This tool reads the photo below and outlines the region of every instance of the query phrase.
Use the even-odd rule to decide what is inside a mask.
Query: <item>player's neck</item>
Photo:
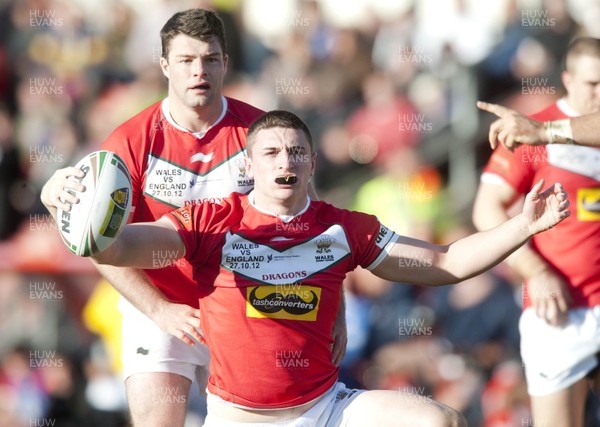
[[[574,117],[589,113],[585,111],[585,108],[578,104],[575,99],[571,96],[567,96],[563,105],[563,112],[568,115]]]
[[[193,133],[205,132],[218,121],[222,114],[225,107],[222,97],[220,95],[216,101],[200,107],[191,108],[169,98],[169,109],[172,120],[180,126]]]

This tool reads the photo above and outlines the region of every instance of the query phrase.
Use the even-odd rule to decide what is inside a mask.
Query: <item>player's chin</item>
[[[207,94],[209,93],[204,93],[202,94],[190,94],[186,99],[186,103],[189,108],[194,108],[203,107],[209,104],[211,97]]]
[[[293,185],[285,185],[275,184],[271,192],[272,195],[281,200],[285,200],[295,196],[298,191],[297,187]]]
[[[296,184],[275,184],[275,190],[279,196],[283,196],[287,197],[288,196],[293,195],[300,191],[300,187]]]

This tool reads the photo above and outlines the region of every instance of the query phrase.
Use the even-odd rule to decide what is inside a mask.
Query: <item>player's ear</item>
[[[309,175],[313,176],[315,172],[316,167],[316,163],[317,153],[315,152],[313,152],[311,156],[311,174]]]
[[[224,70],[224,76],[227,72],[228,68],[228,60],[229,58],[227,54],[225,54],[223,58]]]
[[[566,70],[561,72],[561,80],[563,84],[563,87],[566,89],[567,93],[569,92],[571,84],[572,78],[570,73]]]
[[[159,60],[159,64],[163,74],[168,80],[169,78],[169,65],[168,61],[165,57],[161,56]]]

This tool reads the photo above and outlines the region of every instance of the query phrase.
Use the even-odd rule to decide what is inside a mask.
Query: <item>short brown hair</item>
[[[308,127],[305,122],[293,113],[285,110],[273,110],[264,114],[257,119],[250,125],[246,139],[246,150],[249,155],[251,147],[255,140],[257,133],[262,130],[274,128],[295,129],[301,130],[305,135],[311,151],[313,151],[313,143],[312,136]]]
[[[226,54],[226,46],[224,25],[221,19],[216,12],[204,9],[196,8],[176,13],[167,21],[161,30],[160,34],[162,49],[162,57],[168,59],[169,48],[171,40],[181,34],[204,41],[208,41],[212,35],[216,37],[224,55]]]
[[[600,58],[600,39],[588,37],[581,37],[572,41],[569,45],[565,56],[564,69],[568,71],[572,70],[572,62],[577,58],[584,55]]]

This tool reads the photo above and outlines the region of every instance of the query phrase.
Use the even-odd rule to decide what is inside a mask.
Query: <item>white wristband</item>
[[[570,119],[563,119],[554,121],[544,122],[544,124],[548,141],[548,144],[563,143],[570,144],[574,143],[572,130],[571,126]]]

